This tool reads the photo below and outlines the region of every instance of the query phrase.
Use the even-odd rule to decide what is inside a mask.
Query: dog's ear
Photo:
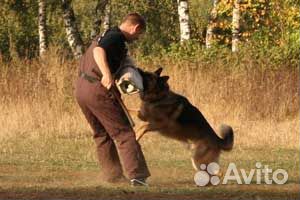
[[[154,73],[159,76],[160,76],[161,73],[163,69],[162,67],[159,67]]]
[[[164,82],[167,82],[169,80],[169,76],[164,76],[160,77]]]

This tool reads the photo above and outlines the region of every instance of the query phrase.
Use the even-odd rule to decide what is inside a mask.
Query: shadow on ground
[[[62,200],[67,199],[134,199],[138,200],[145,199],[240,199],[284,199],[299,199],[299,184],[289,184],[280,186],[254,185],[232,185],[213,187],[215,186],[205,187],[200,187],[172,189],[163,187],[139,187],[135,188],[121,185],[109,186],[84,187],[72,188],[44,188],[38,187],[16,188],[4,189],[0,187],[0,199],[58,199]]]

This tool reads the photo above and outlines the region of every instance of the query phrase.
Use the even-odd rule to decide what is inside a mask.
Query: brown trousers
[[[129,179],[136,178],[145,178],[150,176],[141,148],[135,137],[135,134],[129,123],[125,114],[120,105],[113,95],[105,88],[104,88],[100,82],[91,83],[83,78],[78,78],[75,88],[75,95],[78,103],[81,109],[92,129],[94,133],[93,137],[96,144],[97,154],[100,165],[102,168],[102,174],[104,179],[108,181],[114,180],[122,176],[123,172],[120,160],[122,161],[123,168]]]

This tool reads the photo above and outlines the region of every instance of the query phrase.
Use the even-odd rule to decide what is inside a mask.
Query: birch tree
[[[42,58],[44,56],[46,51],[47,45],[46,25],[46,5],[45,0],[39,0],[38,3],[38,14],[39,32],[39,54]]]
[[[94,20],[92,29],[90,37],[91,37],[91,39],[95,38],[100,32],[100,30],[102,19],[105,14],[105,11],[108,5],[109,1],[107,0],[98,0],[97,3],[96,7],[94,11],[95,20]],[[105,18],[104,16],[104,20],[105,22]]]
[[[106,5],[104,13],[103,27],[103,31],[105,31],[109,29],[111,24],[111,6],[109,1]]]
[[[180,25],[180,41],[182,42],[190,39],[190,31],[189,18],[188,1],[186,0],[177,0],[178,6],[179,21]]]
[[[206,48],[210,48],[211,47],[214,36],[214,31],[216,24],[218,11],[217,10],[217,6],[219,2],[219,0],[213,0],[213,5],[210,15],[210,17],[207,29],[206,36]]]
[[[233,13],[232,18],[232,52],[237,52],[238,50],[239,39],[240,27],[240,19],[241,15],[240,6],[240,0],[235,0],[234,3]]]
[[[67,39],[70,46],[72,50],[73,54],[75,58],[79,58],[82,55],[83,51],[83,42],[81,38],[77,27],[73,9],[72,8],[70,4],[71,2],[71,0],[62,0],[62,8],[64,21],[66,33],[67,33]]]

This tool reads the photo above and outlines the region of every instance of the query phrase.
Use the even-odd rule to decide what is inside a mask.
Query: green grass
[[[134,198],[139,199],[165,199],[169,198],[186,199],[258,199],[297,199],[299,191],[299,149],[277,148],[270,149],[262,146],[254,147],[244,147],[237,144],[232,152],[222,154],[220,162],[222,167],[226,167],[230,162],[234,162],[239,169],[245,169],[248,173],[251,168],[255,168],[255,163],[259,162],[273,169],[281,168],[288,171],[289,179],[285,185],[255,185],[255,178],[251,185],[239,185],[235,183],[224,185],[205,187],[196,187],[193,179],[195,172],[192,168],[189,157],[189,152],[179,143],[154,134],[145,136],[141,142],[152,175],[149,179],[150,188],[131,188],[127,183],[113,184],[102,183],[98,175],[100,170],[95,155],[95,149],[92,137],[83,135],[75,137],[60,136],[47,134],[46,136],[31,136],[21,135],[17,137],[10,137],[0,140],[0,199],[53,199],[57,198],[70,199],[97,199],[101,198],[122,199]]]

